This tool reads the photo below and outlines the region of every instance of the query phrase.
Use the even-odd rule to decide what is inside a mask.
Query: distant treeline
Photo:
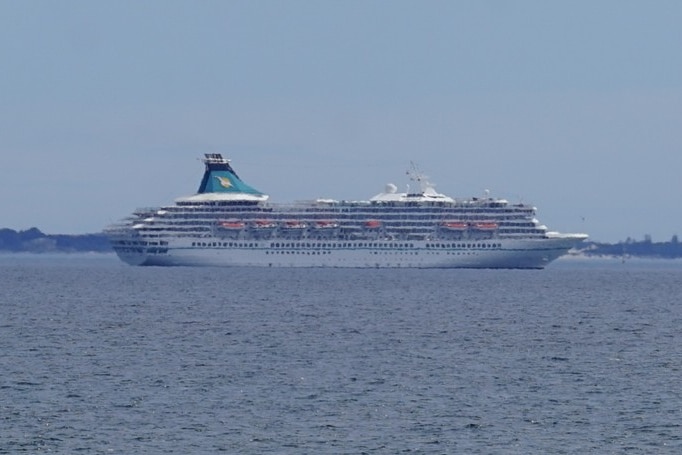
[[[0,229],[0,251],[11,252],[33,252],[37,253],[58,252],[113,252],[111,246],[106,236],[102,233],[75,235],[60,234],[56,235],[45,234],[35,227],[22,231],[15,231],[11,229]],[[629,238],[622,242],[614,243],[584,242],[579,248],[580,253],[590,256],[627,256],[657,258],[682,258],[682,244],[675,235],[669,242],[653,242],[648,234],[641,242]]]
[[[626,256],[656,258],[682,258],[682,243],[679,242],[676,234],[669,242],[653,242],[648,234],[642,241],[638,241],[628,238],[626,241],[613,244],[607,243],[587,242],[580,246],[580,251],[584,254],[594,256]]]
[[[101,233],[77,235],[53,235],[45,234],[35,227],[24,231],[15,231],[11,229],[0,229],[0,251],[13,252],[34,252],[38,253],[55,252],[111,252],[112,248],[106,236]]]

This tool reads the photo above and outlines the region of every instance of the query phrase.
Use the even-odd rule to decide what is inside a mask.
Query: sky
[[[453,197],[492,196],[536,205],[538,219],[554,231],[588,233],[593,241],[616,242],[627,238],[665,241],[682,232],[681,187],[682,149],[682,1],[578,0],[569,2],[482,0],[350,0],[338,1],[224,0],[0,1],[0,226],[20,230],[36,227],[49,234],[96,233],[139,207],[164,206],[197,190],[203,171],[203,153],[223,153],[244,181],[280,202],[319,198],[366,200],[392,182],[403,190],[409,182],[406,175],[412,161],[436,184],[436,190]]]

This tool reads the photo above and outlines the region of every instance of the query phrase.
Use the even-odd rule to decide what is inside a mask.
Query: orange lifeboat
[[[224,229],[231,230],[240,230],[244,228],[245,227],[245,223],[240,221],[219,221],[219,226]]]
[[[498,224],[493,222],[480,222],[475,224],[476,229],[483,230],[494,230],[498,228]]]
[[[276,223],[273,222],[269,220],[259,219],[261,220],[255,220],[253,223],[253,228],[258,229],[273,229],[277,227]]]
[[[451,230],[465,230],[468,228],[468,224],[466,222],[456,221],[447,221],[443,223],[442,222],[442,226],[446,229]]]
[[[339,226],[335,221],[325,220],[320,220],[315,223],[315,227],[319,229],[330,229],[335,228]]]
[[[381,226],[381,222],[377,220],[369,220],[365,222],[365,227],[369,229],[375,229],[380,227]]]
[[[296,220],[288,220],[290,221],[285,221],[282,226],[283,228],[290,229],[303,229],[307,227],[306,224],[300,221]]]

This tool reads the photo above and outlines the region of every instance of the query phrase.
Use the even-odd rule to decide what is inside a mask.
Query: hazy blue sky
[[[613,241],[650,234],[657,241],[682,233],[681,185],[682,149],[682,1],[577,0],[573,1],[402,1],[226,1],[119,0],[115,1],[0,1],[0,227],[23,229],[35,226],[48,233],[94,233],[138,207],[163,205],[196,191],[204,168],[197,158],[208,152],[228,155],[241,178],[279,202],[313,198],[366,199],[391,182],[404,189],[409,162],[414,160],[442,192],[452,196],[493,195],[538,206],[538,218],[553,230],[587,232],[594,240]]]

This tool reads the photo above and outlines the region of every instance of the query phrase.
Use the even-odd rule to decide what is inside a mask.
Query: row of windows
[[[501,248],[501,243],[439,243],[435,243],[433,244],[427,244],[425,248],[450,248],[448,249],[457,248]]]
[[[351,243],[347,242],[339,243],[314,243],[298,242],[282,243],[274,242],[269,245],[270,248],[311,248],[321,249],[366,248],[385,248],[390,249],[405,248],[414,248],[414,243],[399,243],[367,242]],[[450,249],[476,248],[483,249],[501,248],[501,243],[459,243],[434,243],[426,244],[426,249],[441,249],[445,248]],[[257,243],[249,242],[192,242],[192,247],[225,247],[248,248],[257,248],[262,246]]]
[[[402,211],[409,212],[422,211],[445,212],[462,211],[491,212],[534,211],[533,207],[529,205],[499,207],[467,204],[450,204],[442,206],[433,206],[416,204],[412,205],[393,206],[349,205],[333,207],[327,207],[316,205],[281,205],[273,207],[251,206],[237,206],[189,205],[180,204],[173,206],[168,206],[157,209],[141,210],[133,213],[148,214],[153,214],[159,211],[203,211],[248,212],[260,213],[303,212],[345,213],[362,212],[369,212],[373,213]]]
[[[139,221],[143,222],[146,227],[155,226],[160,228],[165,227],[172,228],[178,226],[186,226],[207,229],[212,226],[217,218],[179,217],[171,217],[155,218],[154,221],[147,221],[137,220],[132,223]],[[420,227],[438,227],[443,217],[434,217],[430,218],[422,217],[413,217],[409,218],[401,217],[387,217],[380,218],[383,226],[390,228],[409,227],[413,226]],[[511,227],[534,227],[537,225],[533,221],[523,217],[497,217],[493,218],[475,217],[459,217],[458,221],[499,222],[504,226]],[[340,224],[339,228],[362,228],[368,220],[367,218],[356,218],[354,219],[334,219]],[[302,222],[310,224],[310,227],[314,227],[314,222],[319,220],[308,218],[301,218]],[[283,220],[278,218],[271,221],[278,222]],[[242,219],[244,222],[253,221],[249,219]]]
[[[324,248],[328,249],[332,248],[336,249],[343,248],[414,248],[414,243],[393,243],[371,242],[365,242],[353,243],[349,242],[329,243],[287,242],[289,243],[271,242],[269,246],[271,248]],[[263,246],[253,242],[192,242],[192,247],[222,247],[254,248]]]
[[[143,210],[136,210],[133,214],[145,217],[158,215],[159,210],[168,213],[241,213],[264,214],[272,213],[281,214],[294,214],[317,213],[337,214],[380,213],[417,213],[421,212],[432,213],[535,213],[534,207],[521,205],[502,207],[462,204],[443,206],[414,205],[408,206],[379,206],[361,205],[343,206],[332,208],[317,206],[297,206],[263,207],[246,205],[234,206],[226,205],[226,206],[206,204],[177,204],[179,205]]]
[[[352,242],[326,243],[316,243],[298,242],[284,243],[274,242],[270,244],[270,248],[414,248],[414,243],[394,243],[372,242],[360,242],[356,243]]]
[[[294,254],[315,255],[320,255],[331,254],[331,252],[327,251],[299,251],[301,250],[293,251],[285,250],[281,250],[279,251],[271,251],[273,252],[267,251],[265,252],[267,256],[267,254]]]
[[[128,245],[138,245],[147,246],[168,245],[168,241],[157,241],[159,242],[147,241],[140,240],[138,241],[133,241],[119,240],[117,241],[113,241],[111,242],[115,244]]]
[[[441,210],[367,210],[339,211],[313,210],[292,210],[273,212],[267,211],[224,210],[188,209],[176,210],[171,209],[161,213],[140,213],[135,215],[141,218],[146,218],[152,216],[161,216],[174,217],[186,215],[196,216],[204,214],[208,216],[213,216],[224,214],[237,217],[241,214],[248,214],[252,217],[269,217],[274,216],[278,218],[297,217],[307,218],[320,216],[331,217],[338,217],[346,219],[367,216],[395,217],[404,216],[412,217],[419,216],[427,216],[431,218],[437,218],[442,216],[467,217],[473,217],[488,216],[493,217],[515,215],[533,215],[533,210],[473,210],[469,209]]]
[[[291,254],[304,255],[319,255],[332,254],[332,251],[312,251],[290,250],[277,250],[273,251],[266,251],[265,254],[280,255],[287,255]],[[371,253],[377,255],[381,254],[386,255],[386,254],[415,255],[420,254],[416,251],[406,252],[401,251],[399,252],[375,251]]]

